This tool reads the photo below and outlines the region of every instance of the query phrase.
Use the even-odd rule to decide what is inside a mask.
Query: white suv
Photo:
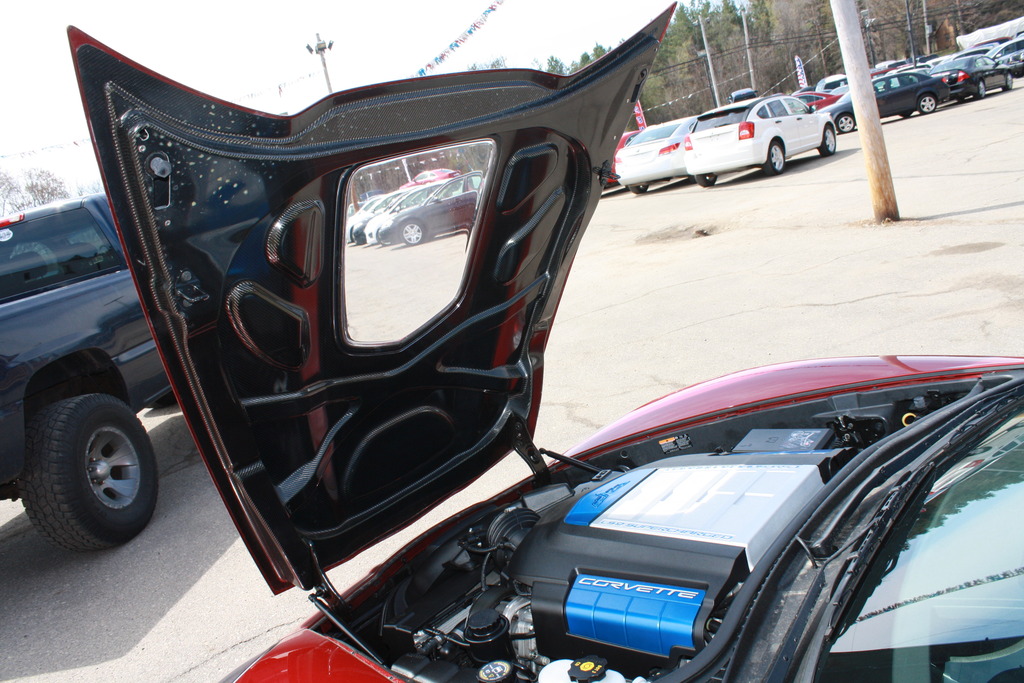
[[[774,95],[755,100],[745,101],[711,110],[699,116],[684,141],[686,169],[703,188],[714,185],[719,173],[760,166],[767,175],[777,175],[783,171],[788,157],[816,148],[822,156],[830,156],[836,151],[836,135],[834,125],[828,115],[814,112],[803,102],[793,97],[781,95]]]

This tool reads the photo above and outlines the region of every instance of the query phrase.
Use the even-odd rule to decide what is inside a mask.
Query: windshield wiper
[[[1019,384],[1011,392],[991,397],[975,406],[974,414],[968,417],[941,441],[930,448],[931,454],[927,463],[919,468],[906,470],[868,522],[845,547],[854,548],[847,555],[847,560],[841,576],[835,583],[832,599],[825,614],[827,621],[826,638],[831,638],[837,626],[844,616],[865,572],[879,552],[890,530],[900,516],[908,501],[918,493],[922,485],[931,480],[931,476],[938,466],[942,455],[977,437],[979,430],[985,430],[1004,418],[1007,410],[1016,406],[1021,400]],[[838,551],[833,557],[840,556]]]
[[[918,493],[923,485],[930,481],[936,465],[934,460],[919,469],[906,473],[899,483],[895,485],[863,529],[851,542],[853,548],[847,556],[847,562],[841,576],[836,583],[832,599],[825,614],[828,624],[825,635],[826,639],[831,638],[837,625],[844,616],[861,579],[882,547],[889,532],[899,518],[908,501]]]

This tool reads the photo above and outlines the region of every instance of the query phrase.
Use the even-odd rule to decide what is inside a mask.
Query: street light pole
[[[916,45],[913,33],[912,18],[910,3],[910,0],[905,0],[907,20],[907,29],[909,46],[912,62],[915,66],[917,63],[917,54]]]
[[[871,65],[877,64],[877,60],[875,52],[874,43],[871,31],[871,25],[873,21],[870,17],[868,8],[860,11],[860,14],[863,21],[864,31],[864,36],[867,43],[870,54]]]
[[[315,48],[307,44],[306,49],[312,54],[318,54],[321,60],[329,95],[334,92],[330,80],[325,57],[325,52],[333,48],[333,40],[328,42],[323,41],[317,32]]]

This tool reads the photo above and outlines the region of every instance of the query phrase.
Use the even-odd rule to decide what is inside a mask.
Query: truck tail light
[[[0,228],[6,227],[24,220],[25,215],[23,212],[21,213],[14,214],[3,217],[0,217]]]
[[[738,129],[738,139],[741,140],[752,139],[754,136],[754,122],[745,121],[740,123]]]

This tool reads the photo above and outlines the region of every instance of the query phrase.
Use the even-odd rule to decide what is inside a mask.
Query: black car
[[[1013,86],[1013,76],[1009,66],[998,63],[990,57],[983,55],[961,57],[934,67],[931,74],[942,79],[949,88],[952,97],[962,101],[969,97],[983,99],[991,88],[999,88],[1008,92]]]
[[[473,172],[448,181],[436,189],[423,204],[406,209],[389,217],[390,223],[380,228],[377,234],[377,241],[381,244],[392,244],[400,241],[412,246],[439,235],[467,229],[474,223],[478,194],[482,179],[482,172]]]
[[[872,80],[880,117],[899,116],[906,118],[917,112],[923,115],[933,112],[941,102],[949,98],[949,88],[940,78],[916,72],[906,72],[886,75]],[[833,104],[818,110],[831,115],[839,133],[849,133],[857,127],[851,96],[847,93]]]
[[[729,96],[728,101],[729,103],[733,103],[745,100],[754,99],[757,97],[757,92],[752,88],[744,88],[732,92]]]

